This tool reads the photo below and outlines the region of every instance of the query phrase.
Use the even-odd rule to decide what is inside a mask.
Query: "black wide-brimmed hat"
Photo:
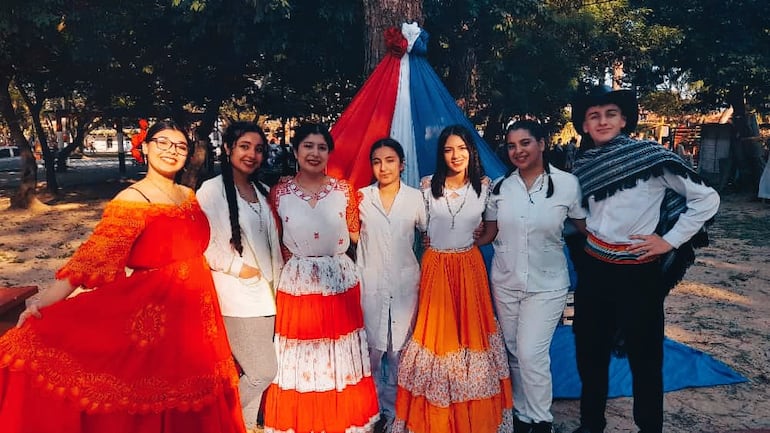
[[[584,134],[583,125],[587,109],[591,107],[612,104],[616,104],[621,110],[622,114],[626,120],[626,125],[622,130],[623,133],[628,134],[634,131],[638,122],[638,105],[635,92],[631,90],[613,90],[609,87],[605,85],[600,85],[591,88],[577,96],[572,103],[572,122],[574,127],[579,133]]]

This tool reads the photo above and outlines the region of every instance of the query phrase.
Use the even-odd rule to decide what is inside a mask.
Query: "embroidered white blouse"
[[[504,180],[498,179],[495,184],[502,182],[499,195],[491,194],[485,216],[486,221],[497,221],[498,233],[493,243],[494,253],[491,269],[491,282],[494,287],[531,292],[567,290],[570,284],[562,234],[565,218],[584,219],[587,212],[581,207],[581,191],[577,178],[550,165],[551,178],[554,186],[553,195],[547,199],[548,177],[544,174],[534,181],[528,192],[525,183],[517,171]]]
[[[382,351],[388,350],[388,332],[390,328],[392,349],[396,351],[400,350],[409,338],[417,308],[420,273],[419,264],[414,252],[415,230],[424,231],[426,223],[425,206],[421,192],[402,183],[389,212],[384,209],[376,183],[360,190],[359,210],[361,226],[357,255],[357,264],[361,278],[363,313],[370,347]]]
[[[355,194],[346,181],[329,178],[316,196],[317,200],[314,207],[309,203],[312,196],[306,195],[296,184],[293,178],[285,178],[272,188],[271,197],[283,228],[283,245],[291,255],[283,269],[279,290],[293,295],[316,294],[332,295],[348,289],[358,283],[358,273],[355,264],[345,253],[350,244],[350,233],[359,231],[360,222]]]
[[[696,234],[706,221],[715,215],[718,210],[720,201],[719,195],[713,188],[694,182],[689,179],[674,174],[664,169],[664,174],[647,180],[639,180],[635,187],[621,190],[598,202],[591,196],[588,201],[589,213],[586,222],[587,230],[603,241],[615,244],[631,244],[637,241],[628,239],[631,234],[648,235],[654,233],[660,217],[660,208],[665,195],[665,190],[669,188],[686,197],[687,208],[670,231],[662,237],[676,249]]]
[[[259,204],[252,204],[254,208],[236,193],[239,223],[241,227],[243,252],[241,257],[230,244],[231,230],[228,205],[221,175],[205,181],[196,193],[197,198],[209,221],[211,232],[210,242],[205,254],[211,268],[222,314],[229,317],[259,317],[275,315],[276,311],[274,292],[274,285],[277,281],[283,261],[280,252],[280,247],[276,224],[266,198],[257,192]],[[261,270],[262,277],[243,279],[238,277],[244,263]]]
[[[478,196],[470,182],[458,189],[444,188],[444,194],[438,198],[434,198],[431,192],[430,182],[431,176],[422,178],[421,188],[428,213],[428,231],[431,247],[436,250],[451,250],[468,248],[474,244],[473,232],[479,227],[489,194],[490,180],[486,177],[482,177],[481,192]]]

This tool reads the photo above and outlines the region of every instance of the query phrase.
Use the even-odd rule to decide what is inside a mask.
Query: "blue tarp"
[[[663,377],[664,391],[668,392],[692,387],[700,387],[731,384],[746,382],[748,380],[723,363],[702,352],[667,338],[664,341],[664,356]],[[571,326],[562,325],[557,328],[550,348],[554,398],[575,399],[580,397],[581,385],[576,365],[574,337]],[[632,379],[627,358],[613,356],[610,363],[609,398],[632,396]]]

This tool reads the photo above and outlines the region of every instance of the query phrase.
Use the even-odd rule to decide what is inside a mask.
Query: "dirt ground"
[[[750,380],[743,384],[676,391],[665,394],[665,431],[672,433],[705,432],[770,431],[770,292],[770,205],[751,201],[748,195],[731,194],[723,196],[721,209],[710,231],[711,245],[698,251],[698,258],[682,283],[668,297],[666,305],[667,318],[666,335],[671,338],[708,353],[729,365]],[[0,287],[34,285],[44,287],[51,282],[54,273],[86,238],[98,220],[107,200],[131,181],[114,180],[94,186],[65,187],[58,199],[43,195],[41,199],[51,205],[41,205],[30,211],[9,210],[8,190],[0,188]],[[636,432],[631,415],[631,398],[612,399],[608,405],[608,432]],[[557,432],[571,432],[577,425],[578,403],[574,400],[561,400],[554,403]]]

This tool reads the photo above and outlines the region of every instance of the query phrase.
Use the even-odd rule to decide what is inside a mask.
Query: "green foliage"
[[[659,91],[645,94],[639,98],[639,102],[644,108],[657,114],[663,116],[675,118],[681,115],[683,112],[685,104],[684,100],[677,94],[669,91]]]
[[[66,99],[70,107],[105,118],[186,115],[189,122],[216,113],[225,102],[236,112],[242,109],[276,117],[311,116],[334,118],[347,105],[364,80],[364,24],[362,3],[355,0],[139,0],[130,3],[118,0],[6,0],[0,3],[0,74],[11,78],[36,101]],[[624,84],[637,88],[646,108],[668,115],[688,110],[694,100],[706,108],[723,102],[726,91],[740,87],[755,106],[767,107],[770,82],[770,7],[767,2],[740,0],[611,0],[423,0],[426,30],[431,34],[429,61],[459,99],[459,86],[471,76],[474,95],[465,102],[478,123],[527,114],[559,124],[565,121],[562,111],[580,82],[603,81],[616,63],[623,64]]]
[[[675,30],[680,36],[668,50],[656,58],[657,64],[688,72],[692,81],[702,80],[704,85],[698,95],[704,109],[723,105],[729,91],[737,91],[745,96],[750,105],[770,111],[768,96],[770,92],[770,8],[769,2],[748,0],[678,0],[674,2],[666,0],[633,0],[632,5],[649,7],[651,21]]]
[[[563,124],[562,109],[570,99],[575,85],[575,78],[580,71],[581,54],[589,27],[585,18],[572,12],[566,13],[547,4],[531,10],[528,14],[506,14],[496,27],[498,40],[496,46],[501,47],[485,65],[489,75],[491,100],[502,105],[508,115],[532,115],[555,124]]]
[[[615,0],[613,1],[598,1],[586,4],[580,12],[593,22],[590,30],[585,62],[586,68],[584,77],[594,81],[602,81],[606,74],[612,74],[614,65],[621,64],[623,75],[621,85],[632,85],[643,93],[656,91],[658,86],[669,80],[677,80],[677,69],[661,67],[658,59],[672,55],[671,50],[682,38],[682,34],[677,29],[651,20],[653,12],[643,1],[638,5],[631,5],[628,0]]]
[[[585,55],[589,50],[586,45],[594,22],[586,15],[578,11],[579,3],[573,0],[550,1],[524,0],[480,1],[425,1],[426,27],[433,37],[429,55],[438,72],[448,79],[451,75],[458,49],[470,45],[478,62],[477,106],[470,107],[468,111],[477,113],[476,122],[503,122],[512,116],[530,115],[557,124],[564,123],[562,110],[572,97]]]

